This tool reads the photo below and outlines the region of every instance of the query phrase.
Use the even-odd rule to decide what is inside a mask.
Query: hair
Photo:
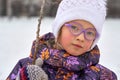
[[[55,48],[59,49],[63,49],[62,44],[61,46],[60,39],[61,35],[63,26],[59,29],[58,34],[58,35],[55,40]]]

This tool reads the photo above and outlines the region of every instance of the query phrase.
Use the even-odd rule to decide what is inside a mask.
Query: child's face
[[[70,54],[76,56],[80,55],[88,51],[93,43],[94,40],[96,36],[96,31],[91,23],[88,22],[83,20],[76,20],[69,22],[63,25],[62,29],[61,27],[61,32],[59,37],[58,40],[64,49]],[[80,32],[81,31],[83,32]]]

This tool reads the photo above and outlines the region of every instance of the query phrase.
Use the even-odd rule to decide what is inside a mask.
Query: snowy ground
[[[39,18],[23,18],[15,19],[17,18],[10,19],[4,18],[0,18],[0,80],[5,80],[5,79],[9,74],[19,59],[25,57],[29,55],[32,43],[32,42],[36,37],[36,33],[38,21],[37,19]],[[120,57],[120,50],[119,52],[120,46],[120,35],[119,37],[120,31],[120,19],[107,19],[104,25],[103,32],[103,33],[100,40],[98,44],[101,51],[101,53],[100,64],[101,64],[107,67],[112,70],[117,74],[118,78],[118,80],[120,80]],[[47,32],[51,31],[51,26],[53,19],[54,18],[44,18],[42,22],[41,34],[41,35]]]

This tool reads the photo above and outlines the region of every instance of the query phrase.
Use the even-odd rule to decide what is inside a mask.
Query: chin
[[[83,54],[84,53],[70,53],[70,55],[75,56],[79,56]]]

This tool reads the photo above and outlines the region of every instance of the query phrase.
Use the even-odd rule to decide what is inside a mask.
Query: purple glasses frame
[[[90,41],[95,39],[99,36],[98,35],[95,29],[94,28],[90,28],[84,29],[81,24],[76,22],[71,22],[74,24],[78,25],[79,26],[81,30],[77,33],[72,32],[71,28],[73,25],[69,23],[66,23],[65,26],[67,26],[72,34],[76,36],[80,35],[81,33],[85,33],[84,34],[85,39]],[[90,39],[86,36],[86,32],[87,30],[91,30],[95,31],[95,37]]]

